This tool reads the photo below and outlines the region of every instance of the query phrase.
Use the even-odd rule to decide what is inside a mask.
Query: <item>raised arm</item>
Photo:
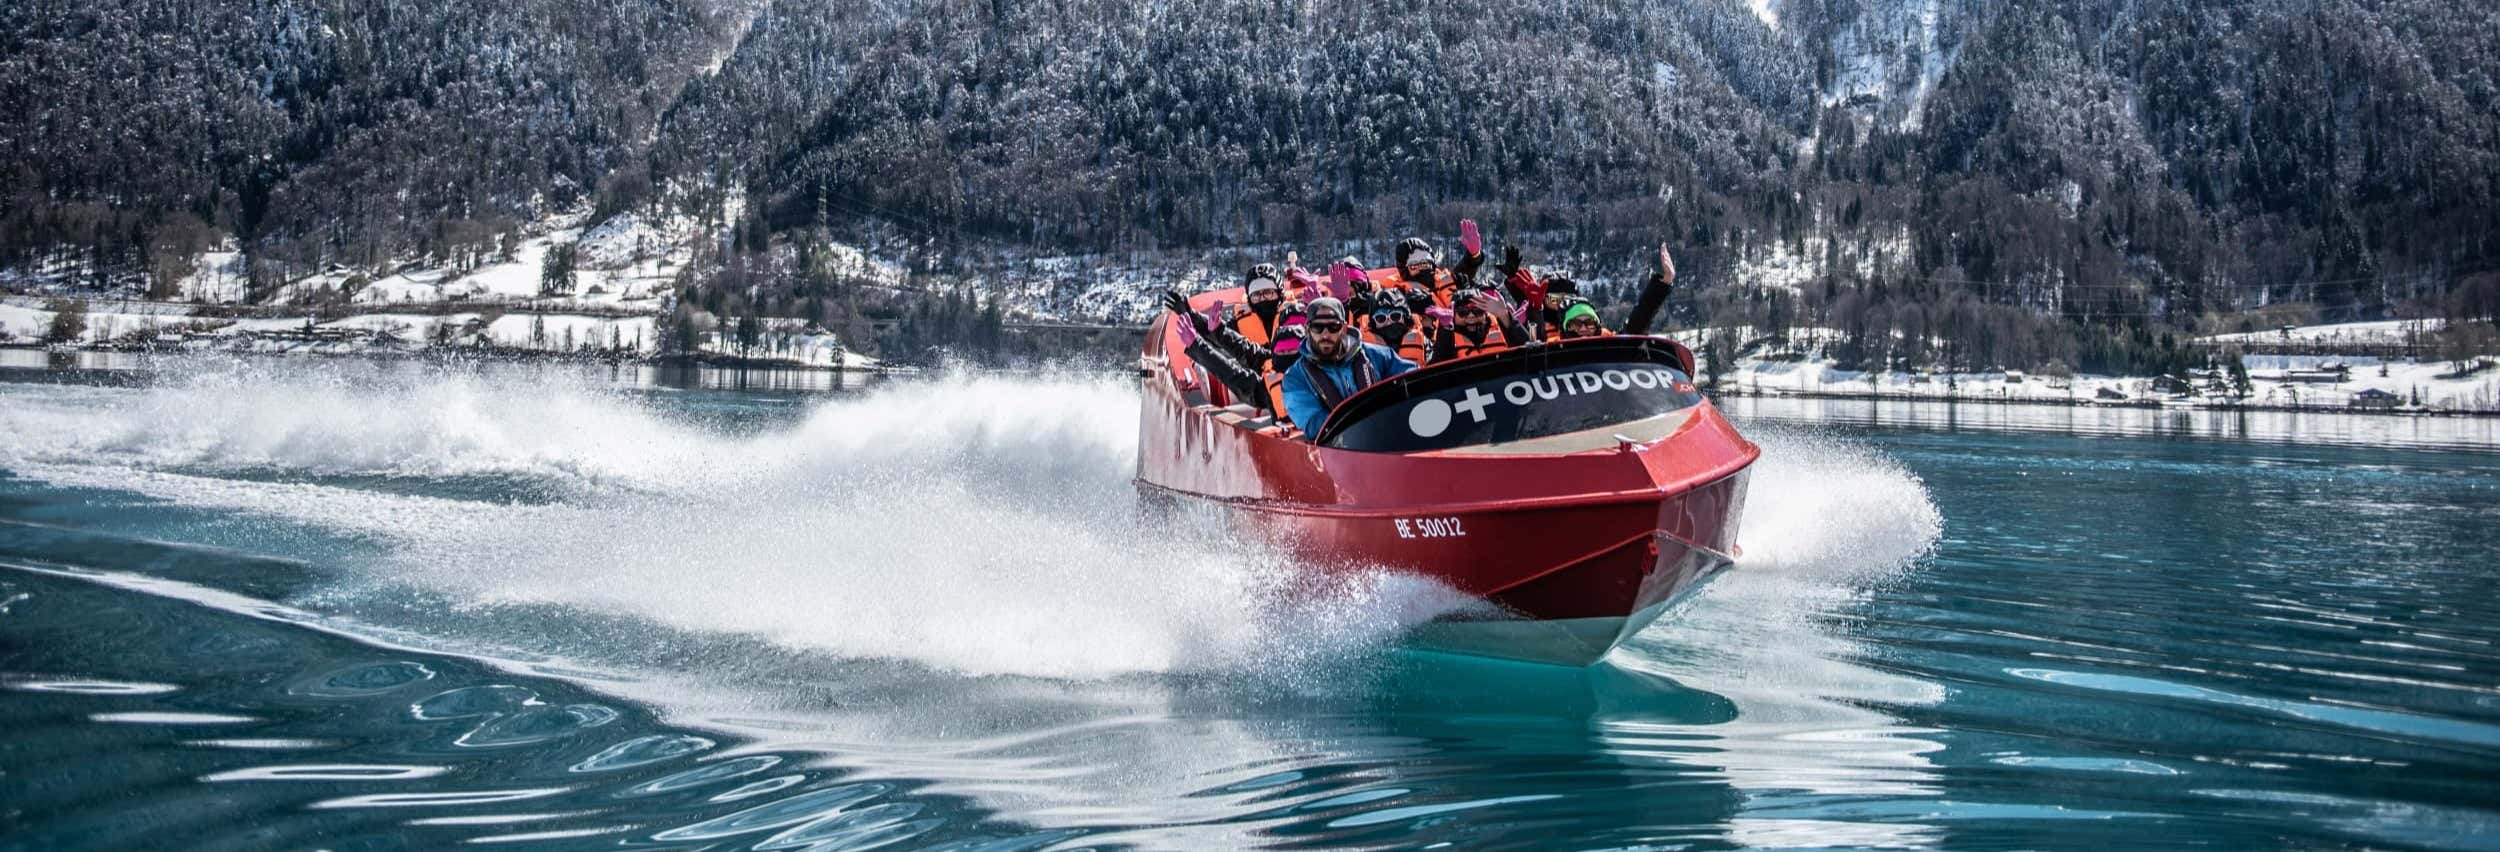
[[[1453,276],[1461,289],[1474,286],[1475,277],[1484,264],[1485,257],[1482,251],[1482,239],[1476,224],[1473,219],[1464,219],[1461,223],[1461,247],[1464,255],[1452,269]]]
[[[1622,333],[1636,335],[1649,334],[1654,321],[1672,294],[1676,272],[1670,251],[1666,245],[1662,243],[1659,250],[1660,269],[1650,277],[1636,303],[1629,319]]]

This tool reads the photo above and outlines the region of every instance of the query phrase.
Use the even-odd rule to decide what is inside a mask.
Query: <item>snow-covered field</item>
[[[2458,365],[2453,361],[2364,357],[2249,355],[2241,358],[2253,386],[2246,399],[2234,400],[2217,375],[2191,381],[2200,386],[2197,395],[2182,395],[2153,377],[2090,375],[2052,377],[2005,371],[1958,373],[1842,370],[1810,348],[1805,354],[1739,357],[1720,378],[1721,386],[1743,393],[1812,395],[1831,394],[1930,399],[2058,403],[2211,405],[2228,403],[2344,407],[2366,390],[2394,395],[2400,405],[2449,410],[2500,411],[2500,366],[2450,378]],[[1677,338],[1696,348],[1706,343],[1709,331],[1676,333]],[[1815,329],[1798,329],[1791,339],[1811,342]],[[2348,367],[2339,380],[2326,369],[2334,365]]]
[[[2444,320],[2434,318],[2414,320],[2395,320],[2341,323],[2288,327],[2269,330],[2201,336],[2199,341],[2222,344],[2256,344],[2279,343],[2379,345],[2400,346],[2438,332],[2444,327]]]
[[[86,297],[86,328],[74,342],[86,345],[133,341],[134,332],[159,345],[254,351],[347,354],[441,346],[552,352],[591,352],[646,356],[658,351],[657,321],[674,278],[702,240],[718,237],[696,220],[682,216],[655,222],[629,213],[587,226],[578,212],[541,223],[534,235],[511,244],[510,257],[463,270],[409,263],[380,276],[337,267],[285,283],[263,301],[266,306],[337,305],[342,294],[353,315],[326,321],[297,317],[226,319],[195,316],[205,306],[241,303],[247,278],[239,253],[224,245],[199,256],[177,290],[189,304]],[[832,335],[777,325],[749,355],[812,365],[860,368],[879,366],[875,359],[845,350]],[[45,337],[54,319],[45,297],[0,297],[0,340],[24,343]],[[894,284],[903,280],[903,269],[850,246],[833,247],[834,272]],[[575,253],[571,292],[545,295],[544,268],[549,253],[569,244]],[[67,270],[19,277],[51,290],[77,271]],[[732,347],[713,339],[701,348],[725,355]]]
[[[656,311],[655,298],[665,290],[690,255],[689,242],[665,229],[648,225],[632,215],[619,216],[593,229],[563,228],[519,242],[508,260],[488,263],[461,274],[442,268],[408,266],[387,275],[361,280],[349,299],[362,307],[448,302],[523,302],[546,307],[646,308]],[[334,270],[288,283],[271,296],[268,303],[282,305],[316,301],[327,291],[338,291],[362,276],[343,270]],[[542,269],[549,251],[569,242],[578,251],[570,294],[542,296]]]
[[[658,353],[657,316],[575,314],[559,312],[486,312],[426,313],[374,312],[321,322],[304,317],[216,319],[164,314],[115,313],[90,307],[87,331],[78,342],[92,346],[123,339],[126,333],[145,329],[153,342],[185,348],[273,353],[292,352],[341,355],[412,351],[429,346],[648,357]],[[743,353],[747,357],[785,361],[804,366],[874,369],[885,366],[878,359],[844,348],[837,337],[790,320],[770,321],[757,346]],[[22,344],[41,338],[52,322],[52,312],[13,303],[27,300],[20,296],[0,304],[0,335]],[[713,333],[700,345],[703,352],[723,356],[743,354]]]
[[[134,332],[175,331],[197,321],[184,310],[155,303],[98,301],[91,304],[79,342],[89,344],[107,342]],[[52,326],[53,313],[40,307],[44,300],[23,297],[0,298],[0,341],[21,343],[41,339]]]

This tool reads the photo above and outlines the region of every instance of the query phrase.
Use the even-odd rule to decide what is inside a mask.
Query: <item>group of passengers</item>
[[[1245,274],[1242,305],[1217,302],[1202,314],[1191,309],[1187,297],[1175,290],[1164,295],[1188,357],[1236,398],[1316,435],[1339,402],[1372,383],[1434,363],[1559,340],[1612,335],[1570,277],[1538,274],[1522,263],[1518,248],[1506,246],[1498,283],[1484,284],[1478,276],[1485,266],[1481,237],[1473,220],[1461,221],[1461,260],[1445,267],[1429,242],[1407,238],[1396,247],[1394,273],[1376,281],[1354,257],[1340,260],[1322,277],[1302,268],[1291,253],[1282,272],[1268,262],[1255,265]],[[1642,292],[1622,333],[1644,335],[1672,290],[1675,273],[1671,255],[1661,246],[1658,266]]]

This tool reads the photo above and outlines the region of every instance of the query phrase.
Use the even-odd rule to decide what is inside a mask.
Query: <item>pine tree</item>
[[[550,245],[542,261],[538,295],[542,297],[565,296],[573,292],[576,257],[576,245],[572,243]]]

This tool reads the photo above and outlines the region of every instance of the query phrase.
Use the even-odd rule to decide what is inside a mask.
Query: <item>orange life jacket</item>
[[[1425,363],[1429,349],[1429,339],[1417,325],[1410,324],[1404,336],[1394,347],[1399,356],[1420,366]],[[1367,326],[1362,332],[1364,342],[1383,345],[1388,345]]]
[[[1253,344],[1263,346],[1270,344],[1273,338],[1273,329],[1268,321],[1262,320],[1257,313],[1246,305],[1236,306],[1231,322],[1235,329]],[[1279,310],[1281,314],[1283,303],[1279,302]]]
[[[1289,422],[1289,417],[1282,393],[1281,387],[1283,378],[1281,372],[1274,369],[1272,362],[1262,365],[1262,378],[1265,385],[1270,410],[1279,422]]]
[[[1509,348],[1500,323],[1496,321],[1488,324],[1485,335],[1481,341],[1473,343],[1469,342],[1463,330],[1453,329],[1453,359],[1501,351]]]
[[[1447,308],[1454,306],[1455,296],[1458,290],[1458,284],[1452,272],[1446,268],[1436,266],[1429,287],[1431,298],[1436,306]],[[1400,280],[1411,286],[1421,286],[1401,276]]]

